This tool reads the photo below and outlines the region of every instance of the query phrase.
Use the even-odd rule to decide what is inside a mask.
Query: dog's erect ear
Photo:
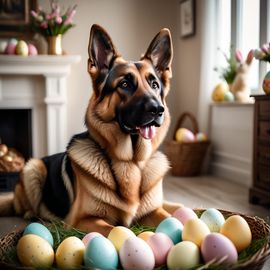
[[[160,75],[165,71],[168,70],[171,76],[171,65],[173,53],[172,42],[170,31],[168,29],[164,28],[157,34],[150,44],[145,54],[142,58],[143,59],[147,59],[151,60],[151,61],[154,66],[156,70]]]
[[[101,26],[94,24],[91,28],[90,33],[88,51],[89,55],[88,66],[88,71],[92,74],[99,72],[103,69],[108,69],[112,60],[117,56],[116,50],[109,35],[107,33]]]

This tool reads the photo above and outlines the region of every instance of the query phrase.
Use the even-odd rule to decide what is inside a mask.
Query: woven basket
[[[175,127],[172,140],[165,142],[165,151],[171,164],[172,170],[172,174],[176,176],[195,176],[200,174],[205,157],[210,144],[210,140],[204,141],[184,142],[180,142],[176,141],[175,136],[176,132],[183,124],[186,119],[190,120],[192,125],[192,130],[195,135],[199,130],[197,121],[195,117],[191,114],[185,111],[179,118]]]
[[[252,232],[252,240],[261,239],[265,239],[264,245],[255,253],[248,256],[248,258],[242,261],[238,261],[237,264],[227,266],[227,267],[222,266],[222,263],[218,261],[217,262],[213,261],[200,267],[196,270],[211,269],[221,269],[216,267],[222,267],[222,269],[239,270],[260,270],[267,259],[270,258],[270,226],[262,219],[258,217],[254,217],[241,214],[234,212],[227,211],[223,210],[218,210],[223,214],[225,219],[232,215],[237,214],[241,216],[246,220],[249,225]],[[8,251],[15,248],[18,241],[24,232],[18,231],[16,232],[12,232],[1,239],[0,240],[0,269],[33,269],[31,268],[23,267],[18,264],[8,261],[6,255]],[[205,209],[195,209],[195,212],[200,216]]]

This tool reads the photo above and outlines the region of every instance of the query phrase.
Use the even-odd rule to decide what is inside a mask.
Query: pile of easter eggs
[[[215,261],[221,261],[225,264],[233,264],[237,262],[238,254],[250,245],[252,240],[252,234],[249,226],[245,219],[239,215],[233,215],[225,219],[221,212],[214,208],[210,208],[204,211],[199,218],[192,209],[185,207],[181,207],[174,212],[172,216],[165,219],[158,225],[155,231],[144,231],[136,236],[132,230],[122,226],[117,226],[112,229],[107,238],[97,232],[92,232],[87,234],[81,239],[74,236],[69,236],[62,241],[55,252],[53,248],[54,244],[54,240],[49,230],[43,225],[39,223],[31,223],[25,229],[23,235],[19,240],[17,246],[17,257],[23,266],[45,268],[54,265],[60,269],[70,269],[84,266],[91,269],[131,269],[150,270],[156,267],[165,266],[170,270],[182,269],[183,270],[193,268],[200,264]]]
[[[226,82],[222,82],[218,84],[217,84],[214,89],[212,93],[212,100],[215,102],[232,102],[234,101],[234,97],[233,93],[229,90],[229,86]]]
[[[178,128],[175,134],[176,141],[181,142],[190,142],[199,141],[197,142],[207,141],[208,139],[206,135],[202,132],[199,132],[195,134],[193,132],[186,128]]]
[[[9,40],[5,48],[4,49],[4,53],[10,55],[19,55],[24,56],[33,55],[33,56],[38,54],[37,48],[31,43],[27,43],[26,41],[22,40],[18,40],[14,38],[13,38]]]

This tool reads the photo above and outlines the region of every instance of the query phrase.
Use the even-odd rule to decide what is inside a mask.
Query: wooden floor
[[[233,182],[213,176],[187,177],[174,177],[169,175],[164,178],[164,196],[167,201],[179,202],[191,208],[215,208],[222,209],[234,212],[239,212],[247,215],[258,216],[265,219],[270,224],[270,205],[266,206],[253,205],[248,203],[248,188]]]

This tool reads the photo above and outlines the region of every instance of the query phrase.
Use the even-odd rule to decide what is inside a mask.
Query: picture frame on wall
[[[195,35],[195,0],[184,0],[180,2],[180,34],[181,38],[184,38],[189,37]]]
[[[30,11],[36,9],[36,0],[0,0],[0,37],[19,37],[26,36],[30,31],[30,24],[31,20],[30,15]]]

